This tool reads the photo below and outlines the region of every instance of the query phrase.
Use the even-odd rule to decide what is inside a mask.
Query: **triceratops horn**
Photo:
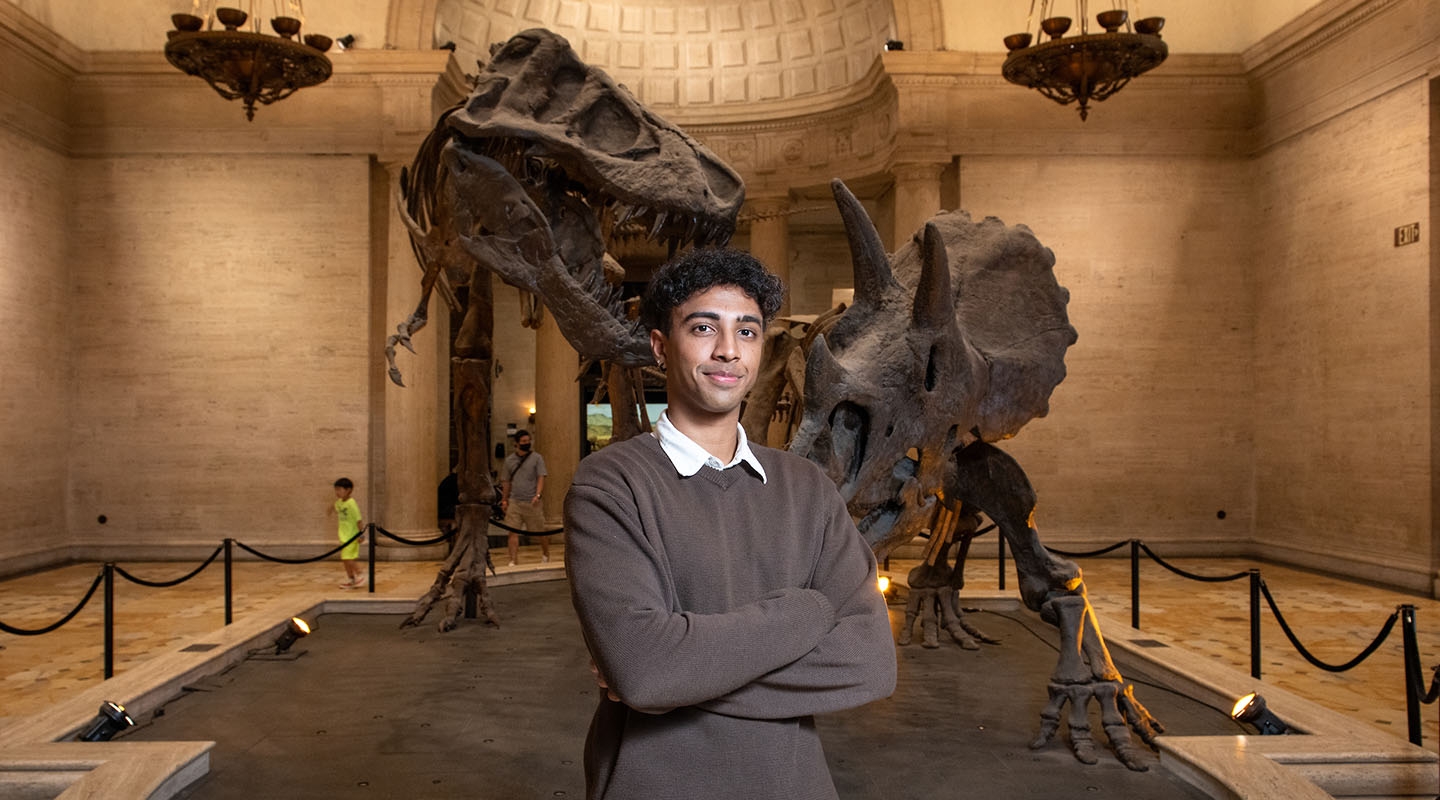
[[[852,255],[854,274],[854,305],[878,304],[881,296],[887,289],[898,286],[892,275],[887,254],[878,233],[862,205],[840,179],[834,179],[831,184],[834,197],[845,227]]]
[[[916,290],[912,311],[912,320],[916,328],[929,329],[942,327],[954,320],[954,298],[952,294],[947,251],[939,230],[933,222],[927,222],[924,228],[921,246],[922,263],[920,280]]]

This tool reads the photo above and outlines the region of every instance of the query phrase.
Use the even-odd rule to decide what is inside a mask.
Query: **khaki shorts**
[[[508,526],[528,532],[538,532],[547,530],[545,522],[543,505],[533,505],[528,501],[517,504],[513,502],[508,505],[504,522]]]

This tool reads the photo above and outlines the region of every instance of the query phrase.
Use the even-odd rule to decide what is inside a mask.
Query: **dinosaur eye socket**
[[[524,36],[517,35],[499,47],[498,52],[492,47],[492,61],[501,61],[521,59],[529,55],[538,46],[538,39]]]
[[[618,153],[628,150],[638,145],[641,132],[640,121],[630,110],[613,98],[607,96],[598,99],[581,113],[577,122],[582,137],[586,144],[609,154]]]

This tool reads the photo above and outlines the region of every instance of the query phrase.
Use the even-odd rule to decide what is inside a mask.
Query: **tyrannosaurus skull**
[[[604,281],[602,258],[606,243],[622,227],[641,227],[651,238],[670,242],[671,248],[729,241],[744,194],[740,177],[698,142],[644,107],[604,72],[582,63],[565,39],[544,29],[527,30],[496,46],[470,97],[447,117],[450,139],[440,156],[446,198],[455,210],[455,232],[466,252],[510,284],[542,296],[567,338],[584,354],[638,365],[653,361],[642,332],[619,321],[618,293]]]

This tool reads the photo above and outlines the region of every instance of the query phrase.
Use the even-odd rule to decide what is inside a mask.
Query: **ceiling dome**
[[[476,61],[489,61],[489,46],[527,28],[545,27],[567,38],[583,60],[608,72],[647,105],[658,108],[688,109],[781,104],[792,99],[821,100],[860,82],[871,69],[894,28],[889,0],[748,0],[744,2],[684,2],[673,0],[631,0],[621,3],[562,0],[440,0],[436,16],[435,43],[455,42],[458,61],[470,72]]]

